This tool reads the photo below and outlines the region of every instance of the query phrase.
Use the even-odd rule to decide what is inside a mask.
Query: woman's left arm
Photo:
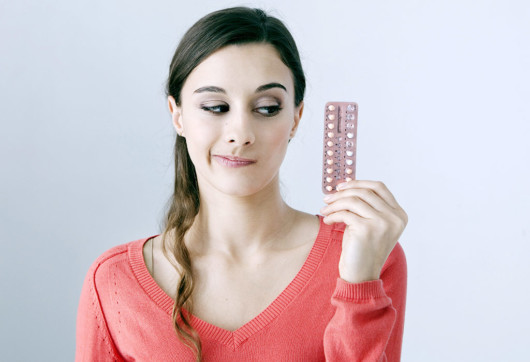
[[[399,361],[400,357],[404,320],[406,292],[406,260],[398,240],[408,221],[407,215],[384,184],[380,182],[355,180],[342,184],[337,192],[324,198],[327,205],[321,211],[324,216],[324,222],[329,224],[343,222],[346,226],[344,232],[339,268],[340,275],[332,301],[337,310],[325,331],[324,342],[326,359],[332,361]]]

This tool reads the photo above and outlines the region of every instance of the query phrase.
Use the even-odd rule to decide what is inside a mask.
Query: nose
[[[226,142],[239,146],[247,146],[253,144],[255,140],[255,135],[252,122],[252,116],[246,112],[240,111],[233,111],[231,117],[226,121],[225,128],[225,138]]]

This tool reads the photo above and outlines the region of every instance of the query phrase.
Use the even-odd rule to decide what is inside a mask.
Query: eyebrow
[[[255,93],[257,93],[265,91],[272,88],[280,88],[287,92],[287,91],[286,87],[279,83],[274,82],[259,86],[255,91]],[[206,86],[204,87],[199,88],[193,92],[196,93],[200,93],[209,92],[218,93],[222,93],[226,94],[226,91],[222,88],[214,86]]]

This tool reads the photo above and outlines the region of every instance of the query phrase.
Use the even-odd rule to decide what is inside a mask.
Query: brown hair
[[[194,68],[215,51],[229,45],[253,43],[265,43],[274,46],[283,62],[292,72],[295,91],[294,102],[297,107],[304,98],[305,86],[305,78],[297,48],[292,35],[281,21],[274,17],[267,15],[263,10],[244,7],[234,7],[213,12],[200,19],[185,33],[176,50],[170,66],[166,89],[166,95],[174,97],[176,104],[180,105],[180,93],[187,78]],[[197,332],[191,327],[190,320],[192,309],[191,298],[194,290],[192,264],[189,252],[184,242],[184,236],[191,226],[199,210],[200,202],[196,171],[187,151],[186,138],[177,135],[175,146],[175,178],[173,195],[170,199],[164,227],[164,236],[174,230],[174,240],[172,253],[178,263],[175,267],[180,271],[180,277],[172,316],[176,332],[180,339],[193,350],[199,362],[202,358],[201,343]]]

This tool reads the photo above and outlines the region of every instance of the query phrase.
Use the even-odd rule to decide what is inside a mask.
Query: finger
[[[322,215],[328,215],[332,213],[344,211],[354,213],[363,218],[370,219],[377,217],[380,213],[369,204],[363,200],[355,196],[351,197],[343,198],[337,200],[321,209]]]
[[[393,208],[389,205],[376,193],[372,189],[364,188],[352,188],[341,191],[339,191],[325,198],[324,200],[327,204],[331,204],[341,199],[355,197],[359,198],[368,204],[373,208],[378,211],[382,212],[386,212],[393,211]]]
[[[347,225],[355,225],[356,223],[360,223],[367,220],[360,216],[355,214],[351,212],[344,211],[340,211],[328,215],[323,218],[323,222],[329,225],[335,223],[343,223]]]
[[[400,207],[398,203],[393,195],[388,189],[384,183],[380,181],[360,180],[353,180],[345,182],[338,185],[337,188],[338,191],[354,188],[368,188],[377,194],[389,205],[394,208],[398,208]]]

